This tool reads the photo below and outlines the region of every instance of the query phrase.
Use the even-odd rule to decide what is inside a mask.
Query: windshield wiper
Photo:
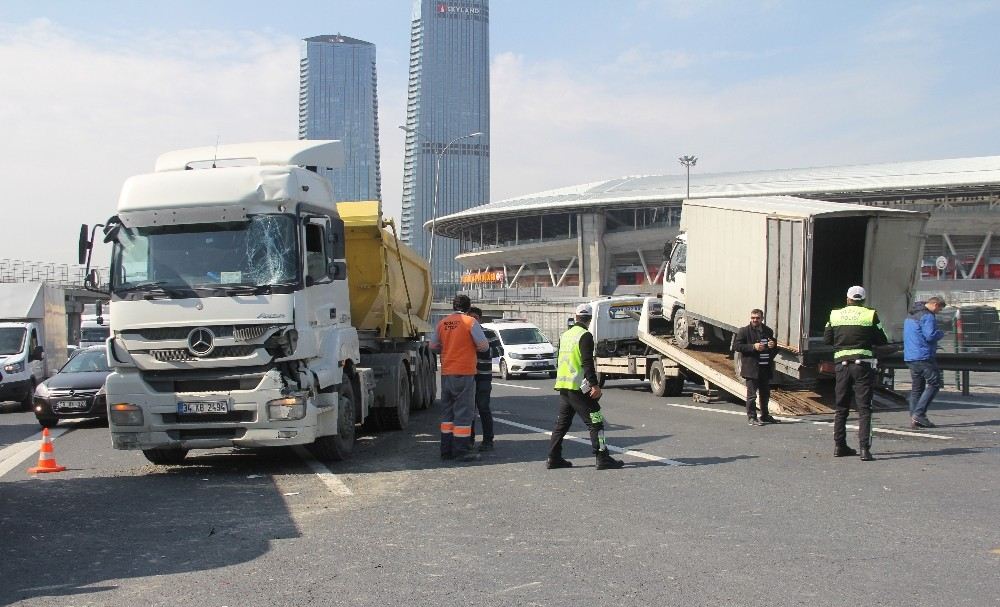
[[[145,293],[144,299],[153,299],[158,296],[163,297],[171,297],[175,292],[162,286],[168,281],[161,280],[159,281],[152,281],[142,282],[123,287],[117,290],[120,293],[128,294],[133,293]]]

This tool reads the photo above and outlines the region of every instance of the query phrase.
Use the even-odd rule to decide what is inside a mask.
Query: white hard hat
[[[575,313],[576,316],[581,316],[592,317],[592,312],[590,304],[584,303],[577,306]]]
[[[864,288],[860,286],[853,286],[848,289],[847,294],[847,298],[856,301],[862,301],[866,299],[866,292]]]

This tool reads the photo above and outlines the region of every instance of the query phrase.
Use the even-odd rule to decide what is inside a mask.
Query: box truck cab
[[[106,316],[98,315],[86,315],[81,318],[79,348],[86,348],[91,346],[104,345],[110,334],[110,319]]]
[[[67,324],[65,310],[65,296],[62,289],[42,283],[10,283],[0,285],[0,401],[17,400],[26,410],[31,408],[35,387],[57,371],[66,360],[67,346]]]
[[[556,349],[535,324],[524,321],[503,319],[483,324],[484,329],[495,333],[499,341],[499,356],[493,359],[493,372],[506,379],[519,375],[536,374],[546,374],[554,379],[556,372]]]

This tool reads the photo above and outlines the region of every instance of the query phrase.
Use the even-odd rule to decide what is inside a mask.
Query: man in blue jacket
[[[911,428],[932,428],[936,426],[927,418],[926,413],[929,405],[941,387],[940,373],[936,361],[936,352],[938,341],[943,337],[943,332],[937,328],[936,315],[946,304],[941,297],[931,297],[925,302],[915,302],[908,317],[904,322],[904,360],[910,370],[912,385],[909,401]]]

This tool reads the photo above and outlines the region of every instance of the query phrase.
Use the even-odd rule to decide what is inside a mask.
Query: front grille
[[[523,354],[522,357],[523,359],[532,360],[542,360],[554,358],[554,354]]]
[[[280,327],[281,325],[254,324],[255,325],[222,325],[206,327],[218,338],[232,338],[237,341],[251,341],[259,338],[271,330]],[[122,333],[125,338],[140,339],[147,341],[180,340],[185,340],[192,330],[199,327],[163,327],[161,328],[148,328],[126,331]]]
[[[162,415],[163,422],[169,424],[202,423],[206,422],[221,423],[227,422],[230,423],[251,422],[255,422],[255,411],[250,411],[238,410],[223,414],[177,414],[175,413]]]
[[[219,376],[217,371],[170,371],[148,372],[143,374],[143,378],[152,389],[159,393],[223,392],[238,390],[253,390],[260,384],[264,377],[267,369],[263,367],[254,367],[247,371],[253,370],[258,371],[244,373]]]
[[[96,395],[99,389],[81,390],[77,389],[72,391],[73,393],[69,390],[63,390],[50,390],[49,400],[57,398],[73,398],[88,399]]]
[[[173,440],[221,439],[238,439],[243,437],[247,430],[243,428],[223,428],[221,429],[196,429],[168,430],[166,435]]]
[[[201,359],[209,359],[235,357],[243,357],[252,356],[256,350],[256,346],[250,345],[243,345],[239,346],[220,346],[215,348],[208,356],[196,357],[187,350],[182,348],[154,350],[150,351],[154,358],[162,362],[190,361]]]

